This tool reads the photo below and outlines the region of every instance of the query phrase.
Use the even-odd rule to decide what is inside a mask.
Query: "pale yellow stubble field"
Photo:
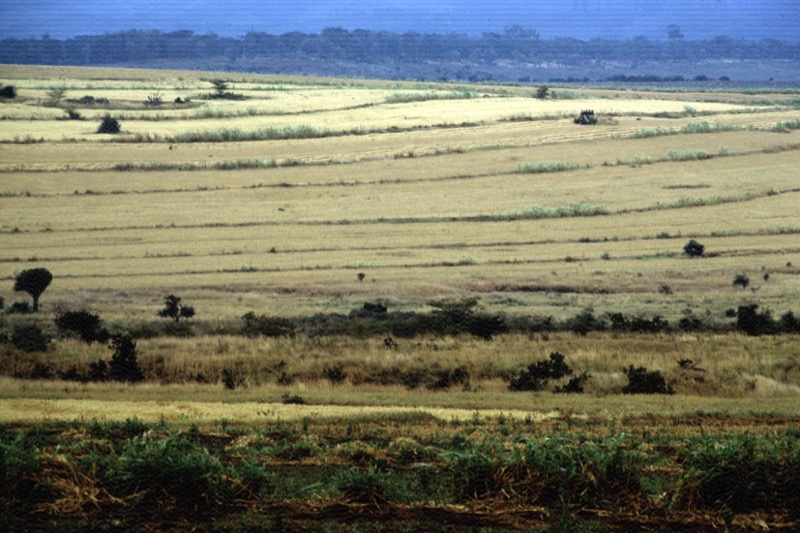
[[[472,121],[481,125],[305,140],[228,143],[100,143],[91,121],[5,121],[7,138],[41,135],[56,142],[0,145],[2,272],[6,279],[29,264],[47,262],[58,279],[47,295],[65,303],[78,294],[94,305],[103,301],[90,290],[158,293],[177,288],[204,300],[202,289],[228,291],[296,290],[304,310],[338,294],[353,296],[333,305],[338,309],[372,297],[390,297],[400,305],[432,297],[480,291],[491,299],[493,285],[565,285],[611,292],[602,305],[611,306],[633,297],[636,309],[664,311],[663,300],[643,304],[664,279],[684,292],[689,301],[711,296],[726,303],[740,297],[729,284],[734,273],[783,268],[758,294],[788,305],[796,291],[794,270],[784,266],[796,256],[796,176],[797,132],[743,131],[630,139],[636,130],[679,127],[695,121],[765,127],[797,117],[794,110],[749,107],[741,95],[715,95],[720,102],[703,102],[709,96],[637,92],[590,91],[591,99],[540,101],[519,94],[533,89],[484,90],[488,98],[387,104],[384,99],[396,93],[430,93],[433,88],[399,84],[313,85],[314,81],[267,78],[232,85],[252,99],[241,101],[211,101],[204,105],[232,116],[248,110],[298,113],[292,116],[233,116],[222,119],[170,120],[174,112],[188,116],[196,111],[125,110],[121,113],[164,114],[164,121],[124,120],[123,131],[181,132],[224,127],[246,129],[303,124],[339,130],[360,127],[380,130]],[[137,102],[155,89],[209,91],[211,86],[193,75],[153,78],[143,75],[136,80],[72,80],[91,94]],[[610,214],[596,217],[492,222],[537,205],[551,209],[577,202],[599,205]],[[516,311],[555,309],[569,315],[594,301],[585,295],[550,303],[544,295],[514,294],[524,305]],[[515,174],[521,164],[553,161],[591,166],[566,173]],[[300,166],[217,171],[213,165],[243,159],[294,161]],[[637,159],[663,160],[671,150],[725,156],[703,161],[658,162],[633,168],[625,162]],[[691,262],[679,253],[688,237],[700,238],[717,257]],[[33,92],[21,105],[41,112],[45,88],[60,80],[20,82]],[[120,163],[148,166],[189,164],[205,170],[112,171]],[[573,125],[570,117],[587,106],[601,114],[601,125],[589,128]],[[717,205],[653,210],[658,203],[669,206],[688,198]],[[90,142],[57,142],[73,135],[64,129],[72,128]],[[697,118],[684,113],[686,106],[717,114]],[[239,303],[217,305],[227,315],[241,311]],[[291,298],[275,296],[282,311],[291,311]],[[368,275],[366,284],[354,281],[359,270]],[[520,122],[503,122],[512,115],[527,118]],[[70,89],[69,97],[80,97],[82,90]]]

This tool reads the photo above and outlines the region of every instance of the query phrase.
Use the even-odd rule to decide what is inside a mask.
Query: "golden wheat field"
[[[477,297],[482,310],[565,319],[584,312],[678,319],[691,315],[721,324],[725,310],[755,302],[775,316],[800,308],[800,137],[797,95],[750,91],[696,92],[553,87],[547,100],[534,98],[536,87],[441,84],[232,74],[112,69],[0,66],[0,79],[17,87],[18,98],[0,103],[0,290],[6,304],[26,296],[11,292],[16,273],[39,265],[53,272],[53,281],[42,297],[42,317],[64,308],[89,308],[111,323],[153,322],[165,294],[178,294],[197,308],[197,323],[233,323],[248,311],[282,317],[348,311],[378,300],[395,310],[426,310],[433,299]],[[716,372],[713,396],[751,395],[753,404],[788,412],[800,394],[800,352],[794,337],[755,341],[733,333],[714,337],[695,337],[535,336],[509,336],[484,349],[479,341],[456,341],[443,353],[432,340],[403,345],[401,364],[417,368],[432,360],[479,370],[486,361],[502,361],[508,368],[562,349],[596,376],[593,392],[601,399],[621,383],[623,364],[647,364],[667,368],[687,353]],[[294,356],[295,374],[308,377],[298,390],[322,404],[334,393],[310,377],[334,356],[348,365],[347,402],[367,405],[414,404],[402,387],[384,388],[388,397],[376,400],[357,377],[386,357],[379,339],[297,347],[300,343],[204,338],[174,341],[143,340],[140,344],[144,366],[176,375],[202,372],[214,377],[228,364],[264,368]],[[498,376],[487,369],[462,401],[431,393],[426,405],[470,410],[476,407],[475,393],[484,392],[495,407],[517,409]],[[108,350],[60,340],[52,357],[62,366],[101,358]],[[5,396],[68,397],[76,392],[55,385],[26,384]],[[279,388],[252,377],[253,396],[277,400]],[[224,78],[237,99],[208,98],[216,78]],[[705,245],[706,257],[691,259],[682,252],[689,238]],[[105,115],[119,119],[120,134],[95,133]],[[572,121],[584,109],[594,110],[599,123],[582,127]],[[696,385],[679,385],[679,393],[704,395]],[[738,274],[752,280],[744,289],[731,283]],[[171,389],[177,395],[200,394],[188,387]],[[49,95],[55,87],[65,89],[59,100]],[[91,388],[88,399],[104,395]]]

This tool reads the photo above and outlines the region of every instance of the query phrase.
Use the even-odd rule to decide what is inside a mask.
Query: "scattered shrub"
[[[73,311],[65,311],[58,314],[55,319],[56,326],[62,333],[71,332],[76,334],[85,342],[90,345],[94,342],[105,342],[109,340],[110,334],[106,329],[102,327],[102,321],[98,315],[85,310],[75,310]]]
[[[700,257],[704,255],[704,246],[698,242],[696,240],[692,239],[684,246],[683,251],[687,256],[692,257]]]
[[[114,118],[109,115],[105,115],[102,120],[97,130],[97,133],[102,134],[118,134],[121,130],[121,126],[119,122]]]
[[[109,365],[103,360],[99,360],[96,362],[90,363],[90,367],[88,376],[88,380],[94,382],[104,382],[110,380],[110,372]]]
[[[158,92],[148,95],[145,104],[151,107],[155,107],[160,106],[163,102],[163,97],[160,92],[156,91]]]
[[[591,375],[586,372],[584,372],[579,375],[573,377],[563,386],[558,386],[554,388],[554,393],[584,393],[584,385]]]
[[[535,97],[538,99],[546,99],[548,95],[550,89],[546,86],[541,86],[537,89]]]
[[[31,323],[32,324],[20,324],[15,326],[10,337],[11,344],[16,348],[25,352],[42,352],[47,350],[49,342],[49,338],[45,335],[39,326]]]
[[[750,283],[749,277],[744,274],[737,274],[734,278],[732,283],[734,287],[735,286],[740,285],[744,291]]]
[[[468,386],[470,377],[469,373],[463,365],[451,371],[444,369],[436,369],[432,371],[433,380],[428,383],[426,387],[431,390],[444,390],[456,385]]]
[[[755,336],[774,333],[776,329],[776,325],[769,310],[758,313],[758,304],[746,304],[738,307],[736,314],[737,319],[736,326],[738,330],[743,332],[748,335]]]
[[[16,97],[17,93],[15,87],[11,85],[8,85],[0,87],[0,98],[12,99]]]
[[[257,316],[252,310],[241,317],[244,323],[242,327],[242,333],[248,336],[262,335],[267,337],[290,336],[294,335],[296,328],[295,323],[289,319],[277,317],[271,317],[264,315]]]
[[[323,369],[323,376],[327,379],[333,384],[340,384],[348,377],[342,366],[338,364],[336,364],[332,366],[325,366]]]
[[[225,389],[229,390],[233,390],[240,386],[244,384],[244,377],[240,373],[235,370],[227,369],[227,368],[222,370],[222,381]]]
[[[539,391],[544,389],[550,379],[559,379],[572,374],[572,371],[564,361],[565,356],[557,352],[552,352],[547,360],[538,361],[528,366],[527,370],[522,371],[510,380],[508,386],[509,390],[516,391]]]
[[[800,319],[797,318],[792,311],[789,311],[780,316],[779,322],[780,330],[786,333],[800,333]]]
[[[621,390],[625,394],[674,394],[673,390],[659,370],[649,371],[644,367],[635,368],[632,364],[629,368],[623,370],[628,379],[628,384]]]
[[[307,403],[305,399],[298,395],[287,395],[283,397],[282,402],[284,404],[304,405]]]
[[[27,302],[14,302],[6,309],[6,313],[11,314],[27,314],[32,312],[31,305]]]
[[[135,383],[143,380],[144,376],[138,364],[136,348],[136,344],[130,336],[126,335],[117,335],[112,338],[109,348],[114,352],[110,361],[108,374],[110,379],[116,381]]]

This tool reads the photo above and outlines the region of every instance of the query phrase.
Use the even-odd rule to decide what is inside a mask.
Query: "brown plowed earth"
[[[276,530],[301,533],[324,530],[373,531],[532,531],[554,524],[582,526],[593,525],[612,531],[797,531],[798,523],[776,514],[756,513],[735,516],[728,528],[721,514],[712,511],[686,512],[665,511],[661,509],[610,510],[586,509],[557,510],[494,499],[459,505],[406,505],[382,503],[362,503],[346,501],[317,501],[247,505],[219,509],[210,513],[198,513],[195,509],[179,508],[140,510],[127,517],[116,509],[105,509],[83,516],[90,519],[97,531],[120,531],[120,524],[136,525],[137,532],[176,531],[204,531],[211,524],[224,527],[225,523],[235,524],[245,513],[251,529],[238,527],[240,531]],[[24,529],[11,527],[13,531],[28,531]],[[0,525],[4,519],[0,513]],[[31,524],[43,524],[34,520]]]

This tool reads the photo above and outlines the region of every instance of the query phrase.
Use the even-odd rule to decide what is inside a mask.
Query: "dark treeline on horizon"
[[[773,40],[747,41],[720,36],[707,40],[687,40],[680,38],[656,41],[641,37],[623,40],[559,38],[540,39],[537,31],[514,26],[501,33],[485,33],[478,38],[462,34],[443,34],[397,33],[361,30],[348,31],[340,28],[327,28],[318,34],[297,32],[274,35],[252,31],[240,38],[219,37],[215,34],[200,35],[188,30],[164,33],[157,30],[139,31],[135,30],[94,36],[83,36],[61,40],[44,36],[38,39],[7,39],[0,41],[0,63],[11,64],[62,65],[78,66],[117,65],[168,60],[184,61],[217,57],[235,61],[245,58],[268,57],[293,58],[364,63],[385,63],[389,62],[418,63],[429,61],[489,63],[499,61],[526,63],[553,61],[673,61],[729,58],[743,60],[797,60],[800,55],[800,44]]]

